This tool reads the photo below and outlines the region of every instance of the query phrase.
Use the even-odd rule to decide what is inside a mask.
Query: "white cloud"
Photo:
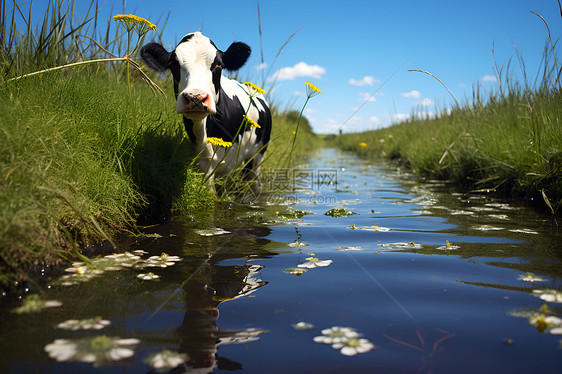
[[[420,92],[416,90],[412,90],[412,91],[401,93],[400,95],[407,98],[412,98],[417,99],[421,97],[421,93]]]
[[[367,101],[368,102],[375,102],[376,100],[375,95],[373,95],[367,92],[360,92],[359,95],[362,99],[363,102]]]
[[[485,75],[480,79],[484,82],[497,82],[497,80],[496,76],[492,75]]]
[[[260,63],[257,67],[257,69],[256,67],[257,71],[262,71],[266,69],[267,65],[267,63],[263,62],[264,63]]]
[[[275,74],[277,81],[289,80],[293,80],[298,77],[310,77],[318,79],[322,79],[322,75],[326,73],[326,69],[318,65],[309,65],[302,61],[291,67],[284,67],[278,70]]]
[[[352,78],[347,82],[351,85],[359,86],[363,86],[367,85],[371,86],[375,83],[379,83],[380,81],[373,78],[375,77],[371,76],[364,76],[362,79],[358,80]]]
[[[418,101],[414,102],[415,105],[426,106],[430,106],[434,104],[434,102],[428,98],[425,98],[420,101]]]
[[[371,116],[369,119],[370,122],[374,124],[380,124],[381,122],[379,118],[375,116]]]

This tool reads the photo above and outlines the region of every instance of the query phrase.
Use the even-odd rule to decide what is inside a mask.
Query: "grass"
[[[190,212],[214,206],[214,199],[202,181],[202,176],[188,167],[194,155],[184,136],[181,121],[168,107],[165,98],[155,97],[147,87],[138,82],[135,87],[134,106],[129,106],[128,85],[116,81],[109,73],[85,70],[74,72],[72,77],[56,74],[30,78],[2,86],[0,104],[0,142],[4,145],[0,157],[0,237],[2,277],[14,274],[11,270],[24,268],[30,264],[47,264],[79,255],[79,248],[101,239],[110,239],[116,232],[133,228],[138,216],[161,216],[175,210]],[[0,279],[4,285],[7,279]]]
[[[542,80],[536,85],[514,81],[509,75],[500,78],[499,91],[491,93],[488,98],[483,98],[475,88],[473,102],[460,105],[449,111],[444,111],[434,118],[420,118],[414,115],[407,121],[383,129],[333,137],[334,144],[344,150],[354,152],[366,158],[381,157],[396,159],[422,177],[446,179],[462,187],[478,191],[493,192],[506,196],[522,197],[538,201],[553,214],[559,214],[562,203],[562,104],[562,93],[560,83],[560,69],[555,57],[555,44],[549,41],[545,50]]]
[[[210,190],[194,163],[195,149],[186,136],[181,118],[176,114],[170,79],[159,82],[168,96],[155,95],[138,71],[132,69],[130,77],[124,64],[90,64],[18,79],[11,79],[33,72],[83,60],[103,57],[94,43],[78,34],[85,34],[102,42],[113,53],[121,57],[127,43],[126,37],[108,26],[104,33],[99,29],[95,15],[98,4],[92,0],[91,12],[76,21],[72,0],[66,2],[49,2],[49,10],[35,26],[21,4],[9,9],[3,1],[0,25],[0,158],[0,288],[8,289],[21,280],[31,280],[29,273],[37,273],[62,261],[87,260],[82,255],[84,247],[104,240],[118,246],[114,239],[118,233],[137,232],[138,220],[160,220],[172,215],[189,216],[207,216],[212,214],[216,206],[216,197]],[[274,110],[272,140],[264,167],[275,168],[286,155],[296,123],[295,112],[278,113]],[[316,138],[304,117],[293,157],[304,157],[311,152],[300,146]],[[18,27],[17,22],[21,15],[24,27]]]

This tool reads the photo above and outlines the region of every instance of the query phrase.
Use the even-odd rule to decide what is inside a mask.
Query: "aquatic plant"
[[[298,330],[309,330],[314,328],[314,326],[313,324],[302,321],[292,325],[293,329]]]
[[[288,269],[284,269],[283,272],[294,275],[300,276],[304,273],[308,271],[306,268],[286,268]]]
[[[310,244],[302,242],[303,241],[296,240],[295,241],[287,244],[288,247],[296,248],[301,247],[309,246]]]
[[[104,328],[110,325],[112,323],[108,320],[105,320],[98,316],[93,318],[79,320],[73,319],[68,320],[57,324],[57,328],[74,331],[81,330],[99,330]]]
[[[333,261],[331,260],[320,260],[317,258],[313,257],[309,257],[305,259],[308,261],[297,265],[300,268],[306,268],[310,269],[320,267],[325,267],[330,265]]]
[[[71,267],[65,269],[65,272],[70,273],[62,276],[53,282],[53,284],[60,284],[66,286],[76,285],[80,282],[88,281],[103,274],[105,271],[116,271],[121,270],[124,268],[140,267],[144,265],[144,262],[139,255],[128,252],[107,255],[101,258],[90,259],[88,263],[82,262],[74,262]]]
[[[538,282],[542,282],[546,281],[546,279],[535,275],[535,274],[528,272],[524,274],[518,276],[517,279],[520,280],[528,282],[533,282],[531,283]]]
[[[341,343],[347,341],[351,339],[357,339],[361,336],[354,328],[346,327],[335,326],[333,327],[321,330],[322,335],[313,338],[314,342],[325,344],[330,344]]]
[[[331,217],[348,217],[346,216],[357,214],[345,208],[333,208],[324,213],[324,214]]]
[[[368,340],[364,338],[360,338],[358,339],[351,339],[341,342],[332,344],[332,348],[340,350],[340,354],[347,356],[352,356],[356,355],[360,353],[365,353],[377,347]]]
[[[538,332],[542,333],[546,331],[550,332],[552,334],[558,335],[562,334],[562,319],[556,316],[543,314],[541,313],[537,313],[532,315],[529,319],[529,323],[534,326],[535,326]]]
[[[38,312],[46,308],[58,307],[62,305],[61,301],[53,300],[44,300],[37,294],[32,294],[25,297],[21,306],[14,309],[13,311],[18,314],[29,313],[33,313]]]
[[[212,236],[219,235],[228,234],[232,233],[228,231],[221,228],[212,228],[210,229],[205,229],[195,230],[196,233],[202,236]]]
[[[163,350],[153,354],[146,358],[145,362],[157,371],[160,372],[166,372],[179,366],[186,364],[187,361],[189,361],[189,356],[185,353],[180,353],[176,351],[168,350]]]
[[[137,275],[137,279],[138,278],[142,280],[155,280],[160,278],[160,276],[151,272],[147,273],[141,273]]]
[[[536,289],[538,290],[533,290],[532,294],[538,297],[542,300],[548,302],[562,303],[562,292],[556,290],[550,289]]]
[[[373,231],[382,232],[386,232],[391,230],[390,228],[378,226],[359,226],[359,227],[354,224],[350,225],[352,226],[347,227],[348,229],[355,230]]]
[[[413,242],[397,242],[395,243],[389,243],[377,244],[380,246],[385,248],[402,249],[421,249],[423,245]]]
[[[451,250],[455,250],[460,248],[460,246],[455,245],[451,244],[447,239],[445,245],[436,247],[436,249],[441,250],[446,250],[444,251]]]
[[[124,339],[102,335],[91,336],[73,340],[65,339],[57,339],[45,346],[44,349],[52,359],[60,362],[67,361],[75,361],[91,363],[96,366],[106,362],[119,361],[134,355],[134,347],[140,343],[140,340],[132,338]]]
[[[166,267],[176,265],[174,264],[182,259],[178,256],[173,256],[166,254],[168,253],[163,252],[160,256],[152,256],[147,259],[144,265],[146,267],[159,267],[164,268]]]
[[[361,337],[362,335],[358,333],[354,328],[335,326],[334,327],[322,330],[322,335],[314,337],[313,341],[318,343],[331,345],[333,349],[339,350],[342,355],[349,356],[353,356],[361,353],[365,353],[377,347],[369,341],[369,340]]]

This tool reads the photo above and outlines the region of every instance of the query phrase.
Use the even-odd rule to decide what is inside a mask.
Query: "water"
[[[130,250],[143,249],[142,260],[164,253],[183,258],[167,268],[141,268],[142,261],[129,260],[133,266],[104,273],[75,285],[54,284],[43,292],[42,299],[61,301],[62,305],[31,313],[13,313],[20,300],[5,300],[0,311],[0,372],[150,372],[148,358],[164,349],[189,355],[188,372],[202,372],[240,370],[246,373],[285,373],[289,372],[356,373],[389,372],[396,373],[559,372],[562,335],[555,335],[562,304],[543,300],[532,290],[560,290],[562,243],[554,220],[526,207],[494,199],[486,195],[462,194],[439,182],[419,184],[412,177],[383,163],[374,165],[331,149],[324,149],[296,174],[298,191],[286,196],[266,195],[258,207],[222,209],[214,217],[199,217],[192,222],[173,222],[148,230]],[[131,356],[109,363],[57,362],[44,351],[44,347],[64,338],[72,353],[53,347],[57,357],[89,360],[87,354],[75,353],[92,347],[90,337],[134,338],[109,355]],[[331,346],[313,341],[323,330],[336,326],[352,328],[376,348],[347,357]],[[69,319],[79,320],[97,316],[112,322],[101,330],[68,331],[55,326]],[[298,275],[287,272],[306,262],[311,258],[318,266]],[[335,218],[324,214],[333,208],[344,208],[356,214]],[[195,230],[217,227],[230,232],[205,237]],[[161,276],[158,280],[141,280],[136,276],[150,272]],[[529,272],[543,280],[531,282],[518,279]],[[299,331],[292,325],[305,321],[315,327]],[[265,205],[267,199],[280,203],[293,203],[292,207]],[[184,365],[173,372],[184,372]]]

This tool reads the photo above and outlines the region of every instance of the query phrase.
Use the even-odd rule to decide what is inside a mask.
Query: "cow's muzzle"
[[[209,113],[211,105],[211,101],[210,97],[206,92],[199,90],[190,90],[182,94],[184,101],[185,106],[184,107],[185,112],[200,112]]]

